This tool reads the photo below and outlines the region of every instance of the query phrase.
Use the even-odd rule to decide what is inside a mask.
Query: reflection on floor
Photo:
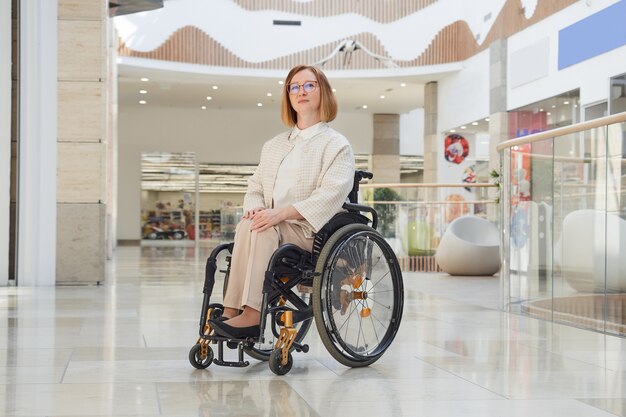
[[[213,366],[203,371],[192,369],[187,360],[188,350],[196,341],[205,250],[197,257],[193,248],[153,248],[119,247],[106,285],[98,287],[0,288],[0,415],[13,416],[297,416],[521,416],[597,416],[626,415],[626,340],[498,311],[498,278],[451,278],[444,274],[405,274],[405,313],[398,337],[382,359],[369,368],[348,369],[335,362],[324,349],[314,331],[307,336],[312,351],[295,355],[294,367],[288,375],[277,378],[264,363],[253,361],[249,368],[235,369]]]

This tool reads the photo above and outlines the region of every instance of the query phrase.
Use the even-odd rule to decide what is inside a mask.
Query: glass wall
[[[182,153],[168,153],[152,152],[142,154],[141,224],[141,235],[143,240],[153,241],[158,240],[170,240],[177,241],[195,239],[195,227],[196,173],[196,156],[194,152]],[[219,224],[219,214],[216,222]]]
[[[616,114],[626,112],[626,73],[618,76],[611,78],[610,85],[610,101],[609,108],[610,114]]]
[[[505,302],[510,310],[581,327],[622,335],[626,334],[626,256],[626,209],[624,199],[626,195],[626,177],[622,175],[625,158],[626,130],[626,114],[616,123],[552,137],[508,149],[503,154],[503,163],[506,174],[503,220],[503,253],[505,265],[502,275],[505,285]],[[530,175],[524,177],[522,170],[530,169]],[[520,185],[525,180],[531,182],[526,186]]]

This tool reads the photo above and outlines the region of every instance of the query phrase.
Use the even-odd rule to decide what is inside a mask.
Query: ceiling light
[[[201,106],[202,111],[203,110],[206,110],[208,108],[205,106]]]
[[[266,97],[271,97],[272,95],[273,94],[268,92],[266,95],[268,96]]]
[[[385,95],[380,95],[380,99],[385,99]]]
[[[489,141],[481,141],[480,144],[487,145],[489,145]]]
[[[367,109],[369,107],[367,105],[363,105],[362,107],[363,109]]]
[[[542,112],[545,110],[542,108],[541,107],[539,111]]]
[[[451,130],[449,131],[453,133],[457,131],[455,129],[451,129]]]
[[[466,129],[466,126],[461,126],[461,129]]]
[[[552,105],[551,108],[556,108],[556,105]]]
[[[206,98],[209,102],[210,100],[211,102],[212,98],[211,96],[207,96]]]
[[[279,85],[283,85],[284,83],[285,82],[281,80],[279,81],[278,82]]]
[[[148,82],[149,80],[149,78],[144,77],[140,79],[142,82]]]
[[[472,122],[472,125],[476,126],[480,123],[477,122]]]
[[[402,87],[406,87],[406,83],[401,83],[400,86]]]
[[[139,90],[139,93],[142,94],[147,94],[147,90]]]
[[[217,85],[213,85],[212,88],[213,90],[217,90],[219,87]]]
[[[258,102],[257,105],[258,107],[262,107],[264,105],[260,102]]]
[[[566,105],[569,105],[571,103],[568,101],[564,101],[565,106]]]
[[[147,101],[143,100],[141,100],[140,99],[139,104],[143,104],[141,105],[146,104],[147,104]]]
[[[485,118],[484,120],[487,122],[491,121],[490,120],[490,118]]]
[[[337,91],[336,88],[332,88],[332,92],[336,93],[335,92]]]
[[[579,106],[576,104],[574,104],[574,108],[577,108]]]
[[[551,112],[549,112],[545,113],[549,116],[551,115]]]

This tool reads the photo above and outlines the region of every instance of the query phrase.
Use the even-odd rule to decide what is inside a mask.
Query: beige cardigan
[[[317,134],[306,140],[303,150],[303,159],[296,179],[295,198],[296,202],[293,206],[306,220],[295,222],[303,226],[306,236],[310,237],[328,222],[331,217],[342,210],[342,206],[352,188],[355,168],[354,156],[350,145],[345,137],[324,123]],[[248,188],[244,200],[244,212],[257,207],[271,208],[274,185],[279,166],[294,145],[289,139],[291,130],[278,135],[264,144],[261,154],[260,162],[254,174],[248,181]]]

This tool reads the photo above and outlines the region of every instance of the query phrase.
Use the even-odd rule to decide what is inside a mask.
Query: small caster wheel
[[[223,312],[223,310],[217,307],[213,309],[209,318],[210,319],[216,319],[222,316]]]
[[[283,365],[282,362],[282,349],[276,349],[272,351],[269,360],[269,366],[272,372],[277,375],[284,375],[288,373],[291,369],[293,364],[293,358],[291,353],[288,354],[288,359],[287,364]]]
[[[207,354],[203,357],[201,349],[202,349],[201,344],[195,344],[191,349],[189,353],[189,360],[192,366],[198,369],[205,369],[213,363],[214,356],[213,349],[209,346],[207,346]]]

